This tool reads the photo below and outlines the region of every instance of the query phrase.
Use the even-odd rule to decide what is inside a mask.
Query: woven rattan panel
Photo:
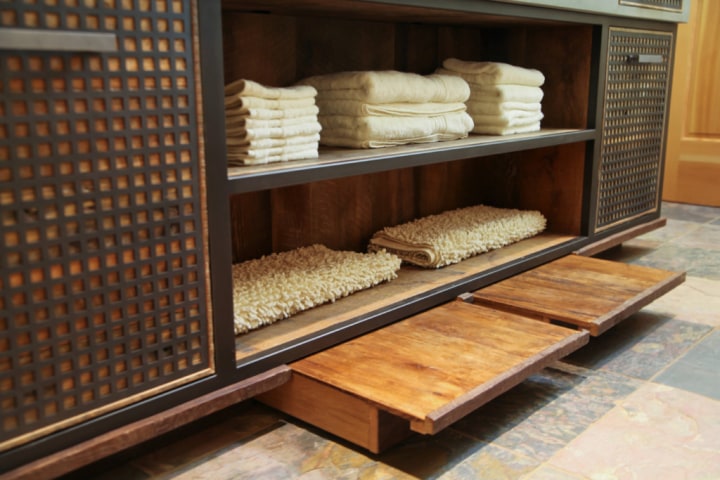
[[[0,23],[5,27],[117,33],[118,51],[103,54],[0,50],[0,388],[1,450],[208,374],[212,367],[206,266],[203,173],[198,142],[195,68],[194,13],[190,2],[166,0],[20,0],[0,3]]]
[[[610,33],[607,73],[607,87],[604,108],[604,117],[598,189],[598,200],[595,227],[595,231],[658,209],[661,166],[672,43],[672,33],[653,32],[611,28]]]
[[[624,5],[637,6],[641,7],[654,8],[665,10],[678,11],[682,11],[683,5],[683,0],[619,0],[619,4]]]

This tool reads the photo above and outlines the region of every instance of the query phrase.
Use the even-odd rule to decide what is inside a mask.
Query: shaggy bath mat
[[[327,302],[331,302],[355,292],[395,278],[402,262],[398,257],[380,249],[374,253],[362,253],[332,250],[322,245],[313,245],[286,252],[273,254],[234,265],[232,269],[235,334],[241,334]]]
[[[386,250],[399,256],[403,261],[427,268],[437,268],[456,263],[471,256],[499,248],[540,233],[545,229],[546,219],[540,212],[536,211],[497,208],[483,205],[479,205],[428,216],[401,225],[385,228],[374,235],[370,241],[368,251]]]

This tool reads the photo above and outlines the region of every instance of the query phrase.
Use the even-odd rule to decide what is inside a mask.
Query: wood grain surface
[[[666,271],[648,267],[576,255],[569,255],[479,290],[473,293],[475,303],[519,312],[553,321],[565,322],[587,330],[595,336],[600,334],[683,282],[686,274]]]
[[[553,361],[575,350],[587,342],[588,334],[544,323],[522,316],[456,301],[435,308],[300,360],[290,365],[294,372],[365,400],[380,409],[409,420],[412,431],[429,434],[436,433]]]

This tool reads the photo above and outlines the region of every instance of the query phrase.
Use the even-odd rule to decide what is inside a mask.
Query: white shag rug
[[[314,245],[280,253],[276,253],[232,266],[235,334],[241,334],[288,317],[294,314],[349,295],[355,292],[396,278],[401,262],[400,258],[381,249],[372,253],[332,250],[322,245]]]
[[[438,268],[459,262],[471,256],[487,252],[536,235],[546,228],[546,218],[539,211],[498,208],[482,205],[478,205],[444,212],[440,214],[427,216],[404,224],[385,228],[373,235],[368,248],[370,252],[384,250],[397,255],[405,262],[428,268]]]

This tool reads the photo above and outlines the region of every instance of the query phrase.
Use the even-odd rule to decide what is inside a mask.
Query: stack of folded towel
[[[313,87],[318,91],[316,100],[320,113],[318,118],[322,128],[320,143],[324,145],[357,148],[373,148],[414,143],[423,143],[459,139],[467,136],[473,125],[464,103],[469,98],[470,90],[466,81],[456,76],[435,74],[426,76],[390,70],[386,71],[353,71],[314,76],[303,80],[298,84]]]
[[[541,105],[543,93],[541,87],[546,79],[540,71],[497,62],[471,62],[450,58],[443,61],[443,68],[438,69],[437,73],[457,75],[466,80],[470,84],[471,93],[467,105],[467,110],[474,122],[473,133],[501,135],[539,131],[542,117]]]
[[[242,79],[229,84],[225,88],[225,102],[227,145],[227,157],[230,165],[263,164],[273,162],[317,158],[321,126],[317,118],[318,108],[314,101],[318,91],[309,86],[297,86],[280,88],[264,86],[251,80]]]

